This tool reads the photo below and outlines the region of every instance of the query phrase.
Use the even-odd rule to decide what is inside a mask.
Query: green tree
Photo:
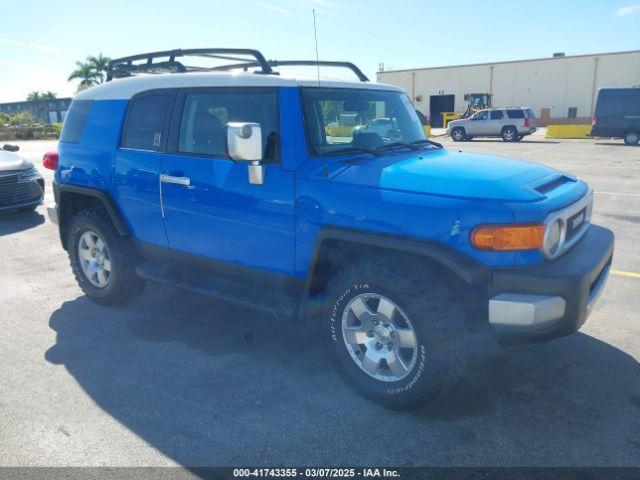
[[[29,101],[35,101],[40,100],[42,99],[41,94],[39,91],[31,91],[27,96],[26,100]]]
[[[33,91],[29,93],[27,97],[27,101],[48,100],[57,98],[57,94],[55,92],[49,91],[45,92]]]
[[[92,86],[97,84],[99,78],[94,68],[90,63],[86,62],[82,62],[76,61],[76,68],[71,74],[68,79],[68,81],[76,80],[80,80],[78,91]]]
[[[91,56],[87,57],[86,61],[93,69],[96,75],[96,78],[99,79],[99,83],[103,83],[105,81],[108,68],[108,64],[111,59],[105,56],[101,53],[96,56]]]

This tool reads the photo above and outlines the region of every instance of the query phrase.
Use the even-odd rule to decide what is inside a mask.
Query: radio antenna
[[[315,50],[316,54],[317,70],[317,76],[318,86],[320,86],[320,67],[319,62],[318,45],[317,36],[316,17],[316,13],[315,9],[312,9],[313,16],[314,32]]]
[[[316,20],[316,13],[315,9],[312,9],[313,16],[314,32],[315,49],[316,53],[316,57],[317,77],[318,87],[320,87],[320,69],[318,49],[317,35]],[[322,176],[327,177],[326,161],[326,157],[324,154],[322,157]],[[324,124],[323,129],[324,131]]]

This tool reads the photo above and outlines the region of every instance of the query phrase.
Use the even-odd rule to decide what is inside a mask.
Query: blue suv
[[[91,299],[104,304],[122,303],[140,294],[146,282],[160,282],[249,305],[298,322],[321,321],[330,356],[344,379],[364,396],[390,408],[411,408],[430,401],[454,384],[461,371],[470,332],[493,332],[501,342],[542,341],[569,335],[581,327],[602,292],[612,260],[614,237],[610,230],[591,224],[592,194],[586,182],[539,164],[448,150],[428,139],[406,93],[394,86],[372,83],[352,63],[266,60],[259,51],[239,49],[200,49],[156,52],[111,61],[107,83],[78,93],[70,107],[62,132],[54,184],[55,204],[48,206],[80,287]],[[350,68],[359,78],[354,82],[285,76],[281,67],[316,64]],[[362,128],[378,119],[390,120],[389,132]],[[192,67],[187,58],[219,59],[216,66]]]

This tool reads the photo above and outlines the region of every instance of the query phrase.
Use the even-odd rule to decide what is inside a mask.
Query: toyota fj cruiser
[[[278,318],[321,319],[329,351],[343,378],[365,397],[392,408],[409,408],[428,402],[452,385],[460,372],[468,331],[491,330],[503,341],[539,341],[562,337],[578,330],[594,307],[606,281],[613,253],[614,236],[610,230],[591,224],[592,192],[584,181],[539,164],[447,150],[427,138],[407,95],[395,86],[372,83],[352,63],[266,60],[257,50],[203,49],[151,53],[111,61],[107,83],[78,93],[69,109],[60,140],[54,187],[55,203],[47,208],[51,219],[59,224],[60,237],[78,283],[87,296],[103,304],[121,303],[138,295],[147,281],[163,282],[274,312]],[[286,76],[275,71],[290,65],[349,67],[359,78],[354,82]],[[194,56],[233,62],[206,68],[188,66],[186,59]],[[384,118],[390,131],[362,127]]]

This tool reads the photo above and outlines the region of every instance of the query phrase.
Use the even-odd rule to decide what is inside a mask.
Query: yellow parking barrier
[[[447,129],[447,123],[452,120],[459,118],[460,114],[456,112],[442,112],[442,120],[443,128]]]
[[[546,138],[553,138],[574,139],[589,138],[589,134],[591,129],[591,125],[548,125],[547,127]]]
[[[423,128],[427,137],[430,137],[431,135],[431,129],[430,125],[423,125]]]

